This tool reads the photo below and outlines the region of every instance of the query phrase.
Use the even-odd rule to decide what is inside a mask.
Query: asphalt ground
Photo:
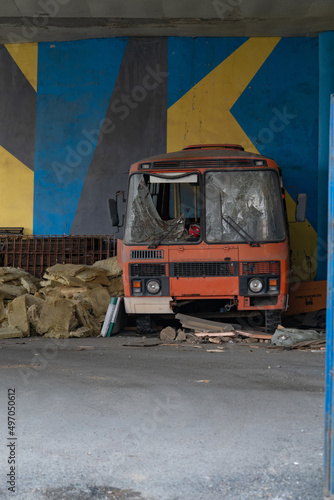
[[[35,338],[0,340],[1,411],[0,498],[34,499],[201,500],[245,500],[268,499],[318,500],[323,498],[323,456],[325,356],[323,352],[283,351],[269,350],[267,344],[244,345],[227,343],[221,352],[210,352],[216,345],[183,343],[175,345],[156,345],[160,340],[132,335],[119,335],[114,337],[61,340]],[[8,490],[10,477],[11,472],[15,491]],[[9,459],[14,459],[14,469],[10,470]],[[12,416],[8,427],[8,407]]]

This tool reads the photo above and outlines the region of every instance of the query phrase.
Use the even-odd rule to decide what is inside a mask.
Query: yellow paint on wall
[[[226,143],[241,144],[246,151],[258,153],[256,148],[231,113],[230,110],[260,68],[279,42],[280,38],[250,38],[217,67],[198,83],[172,106],[168,109],[167,134],[167,151],[177,151],[191,144],[217,144]],[[306,220],[304,223],[290,223],[290,247],[292,251],[292,280],[311,281],[316,275],[316,261],[317,233]],[[288,221],[294,221],[295,203],[287,192],[287,199]]]
[[[24,234],[33,234],[33,205],[34,183],[34,173],[6,150],[0,146],[0,183],[1,187],[0,208],[0,227],[24,227]]]
[[[286,191],[286,203],[289,223],[290,243],[290,248],[292,249],[291,262],[292,271],[291,276],[292,282],[307,281],[311,281],[315,278],[317,266],[317,233],[308,221],[306,219],[304,223],[297,222],[293,222],[295,219],[296,204],[290,195]]]
[[[32,86],[37,92],[37,77],[38,55],[38,43],[23,43],[21,44],[6,44],[5,46],[7,50],[15,62]]]
[[[173,151],[181,149],[187,145],[205,143],[239,143],[248,151],[256,152],[256,149],[248,137],[230,112],[231,108],[237,100],[279,42],[280,38],[255,38],[248,40],[235,51],[216,68],[205,77],[172,106],[168,109],[167,136],[167,151]]]

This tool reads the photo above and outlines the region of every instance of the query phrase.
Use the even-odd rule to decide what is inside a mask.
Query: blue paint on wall
[[[318,209],[318,239],[317,252],[318,256],[317,275],[317,280],[325,280],[327,273],[327,253],[326,249],[327,241],[327,225],[328,203],[328,176],[329,154],[329,133],[330,111],[330,97],[334,90],[334,32],[327,32],[319,34],[319,144],[318,187],[319,198]]]
[[[168,41],[168,108],[170,107],[182,97],[195,85],[204,78],[245,42],[248,38],[237,37],[233,38],[182,38],[170,37]]]
[[[274,158],[282,168],[285,185],[293,185],[297,187],[299,192],[306,192],[308,196],[308,219],[315,229],[317,225],[317,194],[318,106],[318,40],[314,38],[286,38],[281,40],[232,108],[231,112],[261,154]],[[294,190],[289,190],[290,195],[294,196]]]
[[[89,40],[75,42],[43,43],[39,44],[37,113],[35,163],[34,224],[34,234],[69,234],[86,175],[94,152],[101,126],[106,113],[127,43],[126,38],[111,38],[113,39]]]

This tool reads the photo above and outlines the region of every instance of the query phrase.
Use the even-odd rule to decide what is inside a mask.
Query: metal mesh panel
[[[9,267],[19,267],[27,271],[37,277],[42,277],[46,268],[58,263],[65,264],[71,263],[76,264],[92,265],[96,261],[112,257],[116,254],[115,237],[113,236],[50,236],[8,236],[0,236],[0,266]]]

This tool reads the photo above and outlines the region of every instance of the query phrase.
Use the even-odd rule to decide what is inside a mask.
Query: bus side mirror
[[[304,222],[306,218],[307,202],[307,194],[300,194],[297,196],[296,207],[295,218],[296,222]]]
[[[112,226],[119,226],[119,218],[117,205],[117,201],[114,199],[108,199],[108,202],[109,214]]]

